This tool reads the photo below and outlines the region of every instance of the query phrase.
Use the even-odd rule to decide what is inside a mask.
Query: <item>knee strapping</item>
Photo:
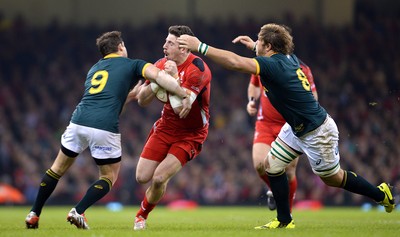
[[[297,152],[292,149],[282,142],[278,141],[274,141],[271,145],[271,151],[268,153],[267,157],[269,165],[266,169],[269,175],[278,175],[284,171],[288,164],[298,157],[298,156]]]
[[[276,158],[269,152],[266,159],[268,159],[268,164],[266,168],[266,172],[267,172],[269,176],[280,175],[285,169],[288,164]]]

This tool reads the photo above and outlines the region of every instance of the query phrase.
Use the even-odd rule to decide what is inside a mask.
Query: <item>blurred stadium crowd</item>
[[[67,125],[71,114],[83,92],[83,84],[87,71],[100,57],[94,41],[102,32],[116,29],[122,31],[130,57],[143,59],[153,62],[162,56],[162,47],[170,24],[187,24],[176,19],[159,19],[156,23],[135,28],[129,25],[100,27],[95,25],[85,27],[61,26],[55,21],[44,28],[33,27],[20,16],[10,21],[0,18],[0,182],[10,184],[20,190],[25,196],[28,204],[33,201],[42,175],[51,164],[60,146],[60,136]],[[340,133],[341,164],[346,169],[353,170],[376,184],[386,181],[400,188],[400,18],[375,13],[369,8],[357,8],[353,23],[342,27],[323,27],[314,20],[306,18],[295,22],[289,13],[283,22],[293,29],[296,54],[311,67],[316,81],[320,102],[337,122]],[[254,119],[246,114],[248,76],[226,70],[205,59],[213,72],[210,131],[201,155],[187,165],[169,184],[164,203],[177,199],[191,199],[205,205],[257,205],[264,202],[265,188],[252,167],[251,153]],[[137,160],[152,123],[158,118],[162,107],[161,103],[153,103],[150,107],[141,108],[135,103],[131,103],[123,115],[120,126],[123,143],[123,163],[119,179],[113,189],[101,202],[118,201],[124,204],[138,205],[147,187],[138,185],[134,179]],[[234,19],[224,22],[208,24],[198,19],[190,25],[196,35],[211,45],[229,49],[243,55],[254,56],[241,46],[232,44],[231,39],[240,34],[247,34],[255,38],[262,24],[274,21],[267,18],[262,23],[250,18],[241,24]],[[312,172],[305,157],[301,157],[297,172],[299,184],[296,200],[319,200],[326,205],[357,205],[369,200],[324,185]],[[78,157],[73,168],[61,180],[49,203],[54,204],[65,204],[77,201],[84,193],[88,185],[98,178],[96,166],[87,151]]]

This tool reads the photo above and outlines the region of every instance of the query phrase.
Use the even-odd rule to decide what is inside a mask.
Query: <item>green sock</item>
[[[276,203],[277,209],[277,218],[280,222],[285,223],[290,223],[292,219],[289,202],[289,187],[286,172],[284,172],[278,175],[272,175],[268,174],[268,177],[270,181],[270,187],[274,197]]]
[[[36,199],[32,208],[31,211],[35,212],[38,216],[40,216],[43,206],[54,190],[61,176],[57,174],[49,168],[44,175],[40,184],[39,190]]]
[[[112,182],[109,179],[105,178],[100,178],[102,179],[98,180],[90,186],[85,195],[81,200],[76,206],[76,211],[80,214],[84,213],[87,208],[88,208],[103,197],[110,191],[112,186]]]
[[[385,197],[385,194],[377,187],[371,184],[366,180],[352,171],[344,171],[344,177],[341,186],[344,189],[351,192],[366,196],[378,202],[382,201]]]

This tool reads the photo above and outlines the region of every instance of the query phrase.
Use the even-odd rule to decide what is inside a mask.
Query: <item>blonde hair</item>
[[[286,54],[290,54],[293,53],[294,49],[293,37],[290,33],[290,28],[284,25],[274,24],[276,23],[269,23],[271,24],[266,24],[262,26],[260,31],[258,35],[260,42],[261,40],[263,44],[271,44],[271,46],[272,50],[278,53]]]

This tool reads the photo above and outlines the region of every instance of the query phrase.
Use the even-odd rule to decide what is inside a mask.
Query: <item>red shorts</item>
[[[283,125],[284,124],[276,123],[270,123],[263,121],[256,121],[255,127],[255,131],[254,135],[253,144],[258,143],[264,143],[270,145],[277,137]]]
[[[189,161],[193,159],[200,153],[202,148],[202,144],[192,140],[188,140],[187,137],[176,135],[172,135],[164,132],[159,129],[155,131],[153,127],[148,137],[145,145],[141,154],[141,157],[147,159],[162,162],[169,153],[173,155],[178,158],[181,163],[182,167]]]

